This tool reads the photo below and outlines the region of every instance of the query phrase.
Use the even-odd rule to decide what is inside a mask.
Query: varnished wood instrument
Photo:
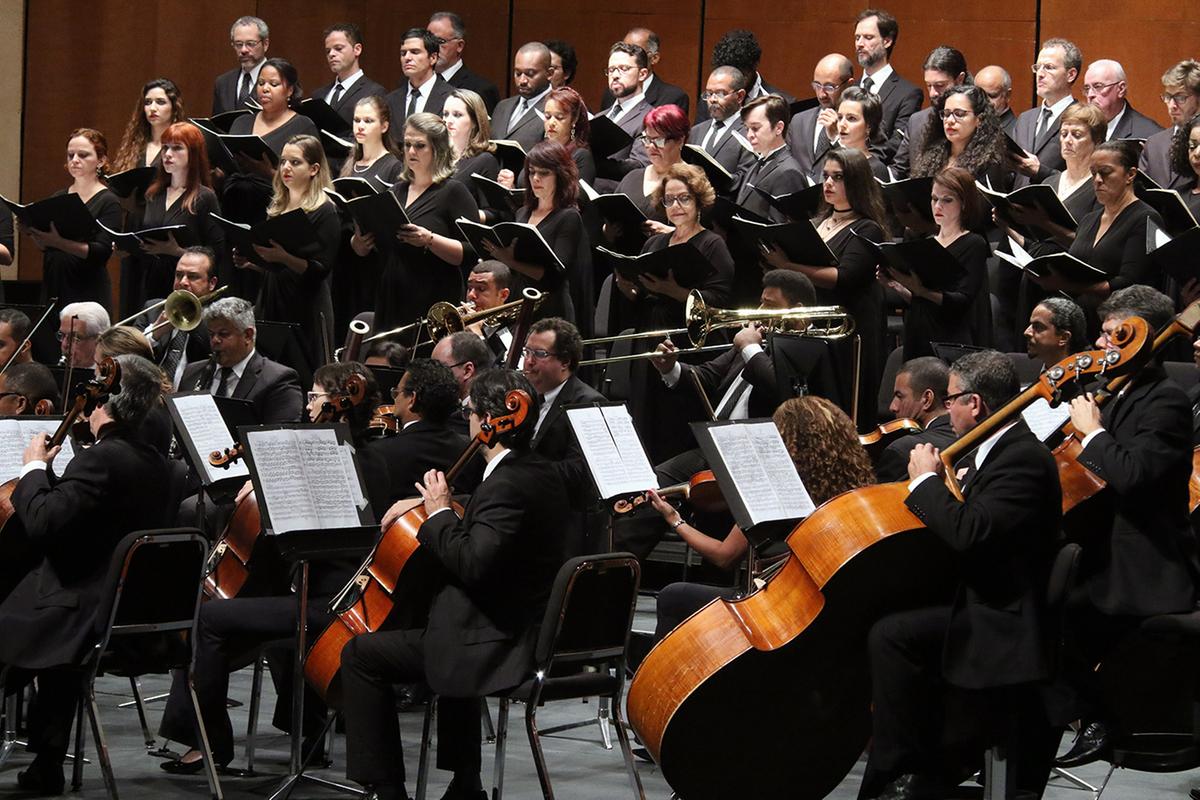
[[[711,470],[703,470],[694,474],[689,480],[656,490],[659,495],[665,499],[680,498],[699,512],[714,513],[728,510],[728,504],[721,491],[714,474]],[[631,513],[649,501],[649,494],[640,493],[616,500],[613,506],[613,513],[619,515]]]
[[[871,694],[866,641],[871,625],[888,612],[949,601],[953,590],[950,552],[903,504],[908,495],[906,482],[867,486],[829,499],[787,536],[788,554],[777,570],[745,598],[710,602],[657,644],[634,676],[628,695],[629,720],[673,789],[688,800],[737,797],[786,797],[802,800],[823,799],[842,781],[861,755],[869,739]],[[1122,349],[1075,355],[1043,374],[1036,383],[945,450],[942,455],[951,464],[1015,418],[1036,398],[1052,398],[1062,385],[1085,375],[1117,372],[1149,343],[1144,321],[1128,320],[1113,339]],[[719,739],[720,758],[702,757],[717,751],[712,732],[734,732]]]
[[[327,702],[337,705],[341,697],[338,677],[342,649],[354,636],[379,630],[392,611],[421,580],[414,580],[412,574],[420,548],[417,538],[418,531],[428,517],[421,498],[413,498],[409,509],[390,525],[354,577],[330,604],[334,619],[314,643],[305,662],[305,678]],[[488,419],[446,475],[450,484],[481,447],[492,444],[499,435],[518,428],[525,423],[533,400],[522,390],[510,390],[505,397],[508,414]],[[453,511],[461,517],[463,509],[454,503]]]
[[[368,428],[370,435],[378,437],[385,437],[393,435],[399,432],[400,426],[394,405],[381,405],[376,407],[368,423]]]
[[[859,435],[859,442],[866,450],[872,462],[876,462],[885,449],[893,442],[906,436],[923,432],[924,428],[915,420],[908,418],[898,418],[882,424],[870,431]]]

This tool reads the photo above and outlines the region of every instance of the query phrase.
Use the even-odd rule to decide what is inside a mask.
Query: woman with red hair
[[[223,257],[225,250],[223,233],[210,214],[220,212],[219,203],[210,183],[210,169],[204,139],[199,129],[189,122],[172,123],[163,133],[161,155],[157,176],[146,192],[146,210],[137,226],[140,230],[181,224],[187,227],[192,244],[204,244]],[[164,297],[172,291],[176,263],[184,250],[173,234],[164,241],[146,241],[142,246],[143,287],[140,295],[143,300]]]
[[[617,245],[615,249],[633,255],[639,253],[646,238],[658,234],[669,233],[674,229],[667,224],[664,208],[653,200],[653,196],[672,167],[682,161],[682,150],[690,130],[688,118],[678,106],[669,104],[649,110],[644,117],[643,130],[638,140],[650,162],[646,167],[627,173],[614,191],[627,195],[647,218],[640,231],[621,231],[611,224],[605,224],[605,236]]]

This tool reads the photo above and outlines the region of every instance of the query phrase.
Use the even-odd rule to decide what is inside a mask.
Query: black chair
[[[500,709],[496,729],[496,751],[491,800],[501,800],[509,706],[513,701],[526,703],[525,725],[543,796],[548,800],[554,797],[536,722],[537,709],[548,701],[598,697],[609,701],[628,777],[635,796],[644,800],[644,792],[636,769],[621,709],[626,657],[640,578],[640,565],[630,553],[611,553],[572,558],[561,567],[554,584],[536,645],[534,670],[528,679],[515,689],[498,695]],[[433,705],[432,701],[426,715],[418,775],[417,800],[424,799]]]
[[[896,347],[890,352],[885,361],[881,379],[877,403],[877,419],[885,421],[892,417],[890,406],[894,391],[895,378],[903,362],[903,347]]]
[[[194,640],[201,595],[201,587],[208,542],[196,528],[177,528],[128,534],[115,549],[109,570],[100,618],[108,621],[83,666],[83,696],[108,796],[116,800],[118,792],[96,702],[95,678],[102,673],[133,677],[145,674],[162,673],[181,668],[186,670],[211,797],[221,800],[221,792],[190,673],[192,654],[189,642]],[[76,727],[75,767],[71,786],[78,790],[82,776],[83,727],[81,723]]]

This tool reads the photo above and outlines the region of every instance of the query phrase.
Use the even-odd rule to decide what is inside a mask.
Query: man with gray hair
[[[1084,76],[1083,90],[1086,101],[1099,109],[1104,115],[1107,125],[1106,141],[1122,139],[1146,139],[1163,129],[1160,125],[1134,109],[1127,101],[1127,84],[1125,71],[1119,62],[1109,59],[1100,59],[1089,65]]]
[[[215,396],[236,398],[250,402],[258,424],[289,423],[300,421],[304,404],[297,373],[293,369],[266,358],[254,349],[256,331],[252,304],[241,298],[231,297],[215,301],[205,309],[204,319],[208,327],[212,356],[209,360],[192,364],[185,370],[179,385],[181,391],[208,391]]]
[[[998,117],[1001,128],[1010,136],[1015,132],[1016,118],[1011,108],[1012,80],[1011,76],[1003,67],[996,65],[988,65],[978,71],[974,76],[974,84],[984,91]]]
[[[514,55],[513,76],[517,95],[500,101],[493,111],[491,122],[493,137],[517,140],[527,151],[544,138],[544,109],[550,85],[551,52],[542,42],[528,42],[520,47]]]
[[[1036,92],[1041,101],[1038,107],[1023,112],[1018,118],[1013,139],[1026,151],[1026,156],[1019,158],[1009,156],[1018,173],[1014,188],[1042,181],[1054,170],[1064,171],[1066,167],[1060,148],[1059,139],[1062,112],[1076,101],[1072,94],[1072,86],[1079,76],[1083,58],[1078,47],[1071,41],[1060,38],[1052,38],[1044,41],[1032,70],[1036,78]]]
[[[435,68],[438,74],[454,88],[470,90],[479,94],[484,102],[490,115],[500,100],[499,91],[495,84],[468,69],[461,58],[465,45],[467,30],[466,25],[461,16],[456,13],[448,11],[437,11],[431,15],[426,28],[441,40],[439,55]]]
[[[690,101],[687,92],[681,88],[665,81],[654,71],[661,57],[659,36],[653,31],[644,27],[636,27],[629,30],[623,39],[625,43],[641,47],[647,54],[649,75],[643,83],[643,93],[646,100],[652,107],[656,107],[671,104],[680,107],[686,116],[690,114]],[[606,87],[601,99],[600,108],[610,107],[615,99],[610,89]]]
[[[98,302],[82,301],[68,304],[60,313],[60,327],[57,335],[62,355],[62,364],[69,364],[74,368],[92,368],[95,364],[95,352],[97,339],[102,332],[110,327],[110,319],[107,311]]]
[[[234,22],[230,30],[230,43],[238,60],[238,67],[218,76],[214,84],[211,116],[247,107],[247,101],[254,98],[257,81],[269,47],[269,29],[266,22],[255,16],[242,16]]]
[[[1061,494],[1055,460],[1018,415],[980,442],[973,456],[956,464],[963,500],[949,492],[939,451],[933,444],[918,444],[909,456],[907,508],[954,553],[958,582],[954,602],[887,615],[874,624],[868,636],[873,691],[872,742],[860,797],[917,798],[946,796],[949,787],[943,777],[955,773],[956,757],[943,750],[942,712],[951,691],[989,689],[1037,682],[1050,678],[1052,661],[1046,631],[1049,624],[1042,599],[1060,530]],[[1019,391],[1016,369],[1005,354],[987,350],[964,355],[950,369],[946,402],[954,431],[961,437],[995,414]],[[1041,796],[1059,735],[1037,712],[1015,706],[1022,741],[1011,755],[1018,788]],[[948,743],[959,758],[969,758],[968,740]]]
[[[818,164],[837,138],[837,109],[842,93],[853,82],[853,63],[842,54],[831,53],[818,60],[813,72],[812,87],[818,101],[818,105],[794,115],[789,123],[786,137],[790,149],[805,174],[811,173],[814,165]]]
[[[687,143],[699,146],[720,163],[735,179],[731,188],[735,193],[742,174],[752,166],[757,159],[745,136],[745,126],[739,113],[745,101],[748,82],[746,76],[734,66],[717,66],[709,75],[701,98],[708,111],[708,118],[692,127],[688,136]]]

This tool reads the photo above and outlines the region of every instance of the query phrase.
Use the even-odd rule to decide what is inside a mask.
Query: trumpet
[[[162,327],[169,325],[179,331],[190,331],[198,327],[203,318],[202,313],[203,306],[211,302],[228,290],[229,286],[222,286],[214,291],[198,297],[190,291],[182,289],[174,291],[166,298],[141,311],[115,323],[112,327],[128,324],[138,317],[162,307],[167,319],[150,327],[145,333],[150,334]]]
[[[853,335],[855,328],[854,318],[841,306],[801,306],[782,309],[729,309],[709,308],[698,290],[692,290],[685,305],[685,325],[681,328],[629,333],[586,340],[582,343],[586,346],[649,338],[663,338],[686,333],[692,347],[676,350],[677,355],[720,351],[729,348],[727,344],[705,346],[706,339],[716,330],[756,323],[774,332],[787,332],[827,339],[840,339]],[[580,361],[579,366],[603,364],[645,359],[661,355],[656,349],[644,352],[584,360]]]

